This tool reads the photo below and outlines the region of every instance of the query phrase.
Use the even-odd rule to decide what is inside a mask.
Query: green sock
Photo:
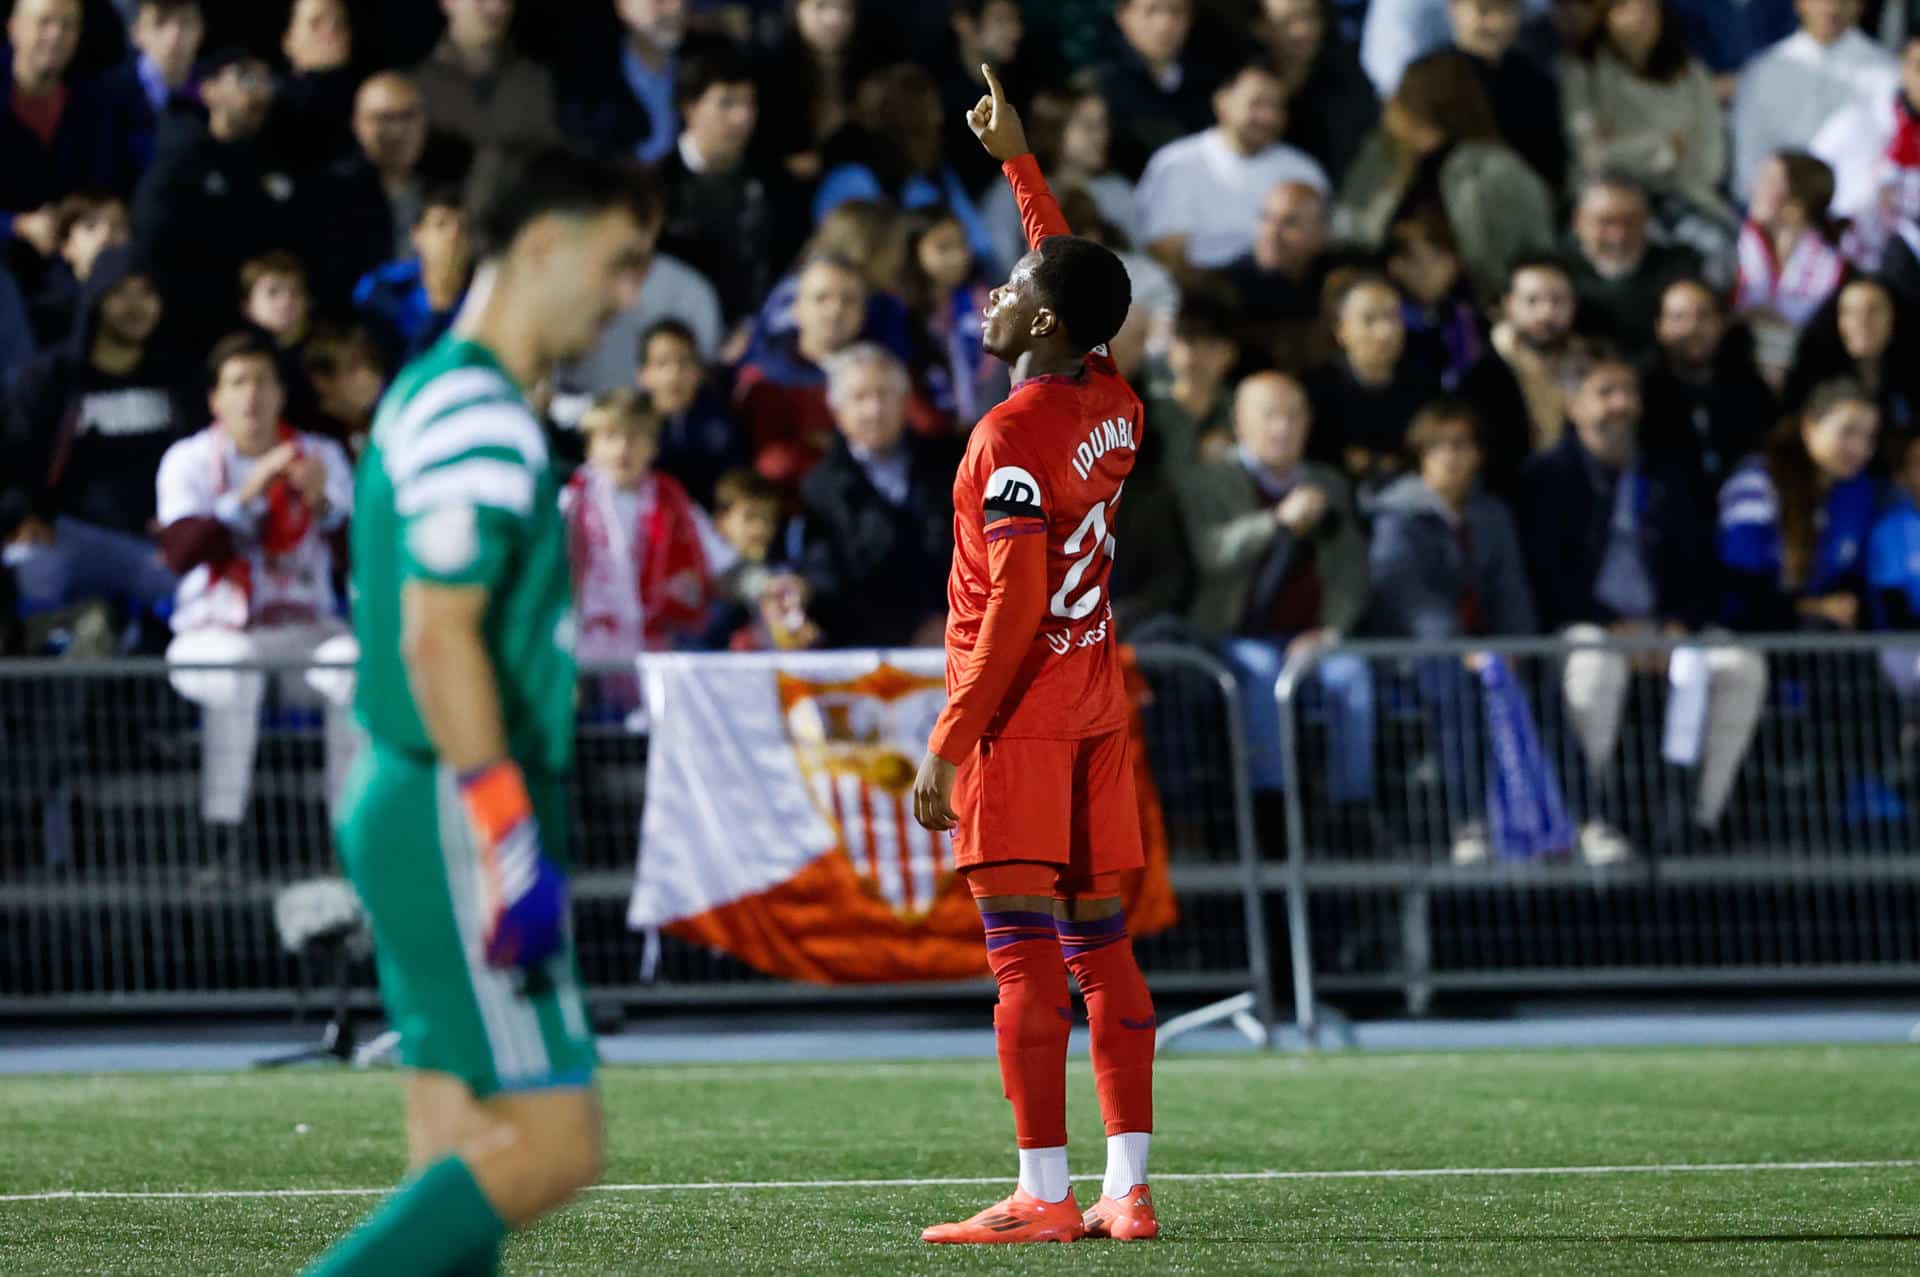
[[[508,1231],[462,1160],[450,1155],[431,1165],[405,1183],[357,1227],[306,1270],[308,1277],[355,1277],[403,1273],[413,1277],[493,1271],[473,1265],[490,1251],[495,1252]]]

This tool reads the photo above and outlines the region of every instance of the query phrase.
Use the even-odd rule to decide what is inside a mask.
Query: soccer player
[[[582,355],[638,289],[656,206],[647,188],[623,170],[558,149],[534,156],[478,224],[494,282],[463,324],[401,373],[383,400],[358,470],[352,538],[355,629],[361,646],[356,713],[369,738],[346,791],[338,839],[343,862],[372,920],[383,1001],[402,1038],[411,1177],[308,1271],[314,1274],[493,1274],[506,1232],[529,1225],[599,1177],[603,1126],[592,1078],[597,1055],[581,992],[567,910],[566,775],[571,764],[576,678],[566,540],[542,429],[525,396],[557,361]]]
[[[984,349],[1011,365],[1018,388],[975,427],[955,483],[955,547],[949,581],[948,702],[933,732],[913,790],[916,818],[930,830],[954,830],[955,857],[983,916],[989,960],[999,988],[995,1024],[1003,1088],[1013,1107],[1019,1153],[1019,1186],[1010,1197],[966,1221],[928,1228],[925,1241],[968,1243],[1071,1241],[1084,1236],[1143,1239],[1158,1235],[1145,1175],[1151,1123],[1155,1012],[1126,930],[1117,877],[1144,862],[1130,756],[1128,712],[1107,594],[1115,543],[1110,531],[1141,437],[1142,407],[1106,349],[1128,315],[1132,289],[1121,261],[1103,247],[1072,235],[1026,144],[1023,127],[991,69],[985,69],[990,92],[969,114],[969,125],[1012,184],[1032,249],[991,296],[982,317]],[[1083,1217],[1070,1190],[1066,1150],[1065,1069],[1070,1023],[1069,968],[1087,1001],[1096,1083],[1109,1139],[1103,1196]]]

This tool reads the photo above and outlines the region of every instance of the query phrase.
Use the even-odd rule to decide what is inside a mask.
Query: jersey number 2
[[[1093,504],[1063,548],[1067,555],[1079,555],[1091,537],[1091,547],[1070,565],[1059,588],[1050,601],[1052,615],[1070,620],[1080,620],[1091,614],[1100,603],[1102,591],[1098,585],[1090,587],[1076,598],[1068,598],[1080,585],[1096,556],[1103,552],[1111,559],[1115,553],[1115,542],[1107,528],[1107,502]],[[1117,504],[1120,495],[1117,490],[1113,501]]]

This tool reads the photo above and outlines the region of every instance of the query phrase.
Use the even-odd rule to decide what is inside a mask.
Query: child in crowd
[[[299,345],[308,336],[309,295],[305,270],[298,258],[286,252],[273,252],[247,262],[241,270],[242,308],[246,319],[270,335],[279,349],[285,351]]]
[[[942,423],[968,429],[1008,392],[1009,386],[1005,364],[986,358],[981,343],[981,318],[990,290],[978,278],[974,256],[959,218],[942,207],[911,212],[906,216],[908,248],[900,291],[918,321],[917,346],[911,367]]]
[[[1777,389],[1783,382],[1799,332],[1841,285],[1848,271],[1827,212],[1834,193],[1834,175],[1825,163],[1803,152],[1783,150],[1770,157],[1757,176],[1747,220],[1739,234],[1733,312],[1753,330],[1760,370]]]
[[[1402,311],[1409,355],[1440,374],[1442,386],[1451,393],[1487,349],[1486,333],[1446,217],[1429,208],[1396,220],[1389,232],[1385,271],[1404,296]]]
[[[811,590],[803,576],[775,561],[774,550],[781,523],[782,497],[778,488],[750,469],[740,468],[722,475],[715,486],[716,529],[737,557],[733,564],[716,579],[716,600],[706,646],[746,650],[810,648],[819,644],[820,630],[805,613]]]
[[[678,319],[664,319],[649,327],[641,336],[637,386],[646,393],[663,422],[658,465],[681,481],[691,498],[705,508],[713,507],[716,481],[729,470],[751,464],[743,434],[730,415],[725,400],[707,381],[694,332]]]
[[[302,353],[302,363],[317,402],[316,429],[342,445],[355,460],[365,448],[375,410],[387,382],[375,341],[363,325],[324,323],[316,326]]]

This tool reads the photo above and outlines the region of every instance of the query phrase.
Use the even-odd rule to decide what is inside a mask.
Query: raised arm
[[[1000,162],[1018,205],[1029,248],[1037,248],[1045,238],[1072,233],[1028,145],[1022,122],[992,68],[984,64],[980,67],[990,90],[968,114],[969,127],[992,158]]]

